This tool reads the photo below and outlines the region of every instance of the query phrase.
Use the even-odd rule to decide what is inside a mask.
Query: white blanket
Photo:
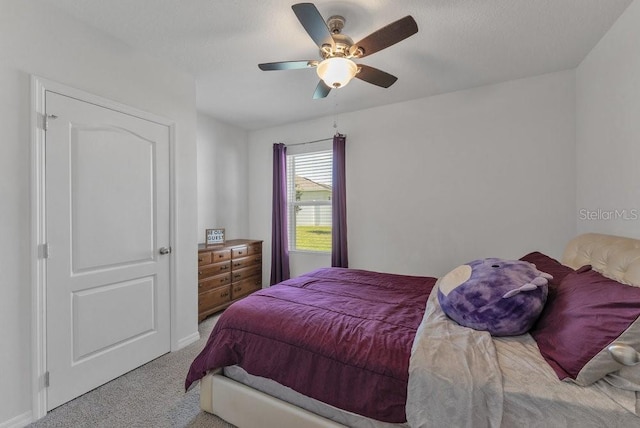
[[[437,301],[437,284],[429,298],[423,320],[418,330],[410,358],[408,392],[406,411],[410,427],[581,427],[640,427],[640,399],[637,393],[613,387],[603,380],[589,387],[582,387],[569,382],[561,382],[540,354],[535,341],[529,334],[507,338],[493,338],[487,333],[460,326],[446,317]]]
[[[476,331],[459,325],[448,318],[441,309],[437,299],[437,284],[433,289],[428,301],[423,321],[419,327],[413,345],[410,360],[408,390],[406,409],[408,422],[411,427],[454,427],[465,428],[500,427],[503,410],[503,397],[502,378],[493,341],[489,333]]]

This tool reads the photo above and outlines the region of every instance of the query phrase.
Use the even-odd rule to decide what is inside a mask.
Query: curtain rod
[[[295,146],[309,144],[320,142],[333,140],[333,137],[329,138],[321,139],[305,142],[289,144],[286,144],[287,147],[291,146]]]
[[[321,139],[305,142],[289,144],[285,144],[285,146],[289,147],[290,146],[295,146],[309,144],[326,141],[332,141],[335,136],[345,136],[342,134],[340,134],[336,132],[336,135],[333,137]]]

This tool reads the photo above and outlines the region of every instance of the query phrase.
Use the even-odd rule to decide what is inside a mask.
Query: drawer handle
[[[220,283],[224,283],[226,279],[225,278],[221,278],[220,281]]]
[[[222,254],[218,254],[218,258],[222,258],[225,256]]]
[[[198,261],[201,262],[205,259],[202,258],[198,258]]]
[[[234,279],[238,279],[242,277],[242,275],[240,274],[235,274],[234,277]]]
[[[198,275],[202,275],[202,271],[198,271]]]
[[[243,253],[243,251],[238,251],[238,255],[242,255]]]
[[[229,265],[225,265],[221,267],[221,270],[225,270],[229,269]]]
[[[229,292],[228,291],[223,293],[219,296],[223,297],[227,297],[229,294]]]
[[[241,266],[242,263],[241,262],[237,262],[232,266],[237,267]]]

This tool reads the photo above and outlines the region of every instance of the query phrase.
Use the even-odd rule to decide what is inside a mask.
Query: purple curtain
[[[271,273],[270,284],[273,285],[290,278],[288,243],[287,220],[286,150],[286,146],[283,143],[273,144],[273,196],[272,219],[272,250]]]
[[[333,139],[333,167],[332,178],[333,182],[332,201],[332,245],[331,266],[348,268],[347,236],[346,189],[345,158],[345,150],[346,136],[340,134],[336,134]]]

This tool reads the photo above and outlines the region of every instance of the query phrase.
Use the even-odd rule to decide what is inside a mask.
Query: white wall
[[[29,0],[0,0],[0,127],[2,131],[0,146],[0,355],[0,426],[20,425],[30,421],[32,403],[31,380],[31,350],[30,205],[30,74],[34,74],[174,120],[176,124],[175,164],[177,235],[173,245],[176,259],[177,297],[177,316],[172,334],[172,347],[176,347],[180,340],[197,335],[197,308],[196,247],[197,239],[195,83],[191,77],[149,58],[63,14],[45,2]]]
[[[590,231],[628,236],[640,238],[640,0],[632,3],[579,66],[576,71],[577,105],[576,123],[577,133],[577,228],[580,233]]]
[[[460,263],[483,257],[519,257],[532,250],[540,250],[558,258],[565,244],[575,233],[575,76],[572,70],[447,94],[341,115],[338,120],[339,130],[347,135],[347,194],[350,267],[419,275],[441,275]],[[272,143],[295,143],[330,137],[334,132],[331,117],[251,132],[249,136],[249,164],[250,234],[265,241],[265,274],[268,279],[270,255]],[[329,263],[329,257],[292,254],[292,276]]]
[[[225,228],[225,239],[252,238],[248,234],[248,202],[247,131],[235,127],[203,114],[198,114],[197,148],[198,204],[198,238],[200,243],[204,241],[205,228]]]

